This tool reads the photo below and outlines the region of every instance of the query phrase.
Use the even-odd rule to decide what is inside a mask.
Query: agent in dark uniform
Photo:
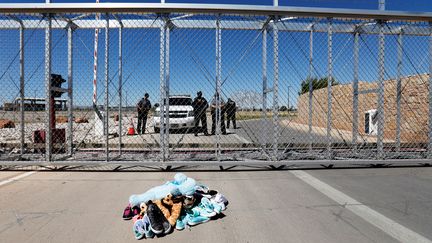
[[[231,127],[230,126],[230,121],[232,121],[234,129],[237,129],[236,124],[236,103],[232,100],[229,98],[225,106],[226,113],[227,119],[227,128]]]
[[[228,134],[226,133],[225,120],[225,104],[221,96],[219,99],[220,119],[220,125],[222,134],[224,135]],[[210,108],[212,119],[212,127],[211,134],[214,135],[215,135],[216,125],[216,115],[217,117],[216,111],[217,103],[216,101],[219,96],[217,93],[213,98],[211,104],[211,110]]]
[[[194,110],[194,119],[195,125],[194,130],[195,136],[198,136],[199,124],[200,120],[201,122],[202,128],[201,130],[205,133],[203,134],[208,135],[207,125],[206,112],[207,107],[208,109],[208,104],[207,100],[203,97],[202,98],[202,93],[200,90],[198,93],[197,91],[197,96],[194,100],[192,104],[192,106]]]
[[[147,93],[145,93],[144,98],[143,98],[138,102],[137,107],[138,116],[137,133],[140,134],[144,134],[145,132],[146,125],[147,119],[148,114],[151,108],[151,103],[148,98],[149,98],[149,94]]]

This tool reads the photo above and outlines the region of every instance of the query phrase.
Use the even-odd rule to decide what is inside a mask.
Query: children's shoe
[[[185,225],[183,221],[179,219],[177,219],[176,224],[176,230],[179,230],[180,231],[184,229],[185,227]]]
[[[185,198],[183,202],[183,207],[187,209],[189,209],[193,207],[195,203],[195,199],[196,200],[194,196],[185,196]]]
[[[209,189],[207,186],[200,184],[202,185],[197,185],[195,189],[196,189],[196,193],[203,197],[205,197],[209,199],[213,197],[217,194],[218,194],[218,191]]]
[[[149,219],[150,224],[150,228],[155,234],[159,234],[163,233],[165,229],[163,224],[164,220],[163,219],[166,221],[165,217],[157,206],[156,204],[155,204],[151,201],[149,201],[147,205],[147,209],[146,213]]]
[[[134,223],[133,228],[133,230],[135,238],[138,240],[142,239],[145,237],[144,222],[142,220],[138,220]]]
[[[124,210],[122,218],[125,220],[129,220],[132,219],[133,215],[134,217],[132,209],[129,204]]]
[[[198,215],[197,216],[189,215],[187,219],[187,224],[191,226],[193,226],[199,224],[204,223],[210,220],[210,218],[204,216]]]
[[[143,218],[142,217],[141,215],[135,215],[132,219],[133,223],[134,223],[139,220]]]
[[[133,216],[138,215],[139,215],[141,211],[140,207],[136,206],[135,206],[133,207],[132,208],[132,212]]]
[[[164,221],[163,222],[164,233],[166,234],[170,233],[172,229],[171,224],[165,219],[167,218],[163,218],[166,220]]]
[[[229,203],[225,196],[222,194],[219,193],[217,194],[209,200],[213,203],[216,203],[220,205],[222,207],[222,211],[224,211],[226,207]]]
[[[214,210],[213,204],[212,204],[208,198],[204,197],[200,199],[202,200],[201,201],[199,205],[191,209],[193,210],[191,211],[197,211],[199,216],[200,215],[209,218],[210,218],[216,215],[216,213]]]
[[[217,203],[211,202],[212,203],[213,211],[217,213],[215,214],[220,214],[224,209],[225,211],[225,206],[223,204],[221,205]]]
[[[198,215],[203,216],[205,217],[210,218],[216,215],[217,213],[211,209],[205,208],[198,206],[191,209],[198,212]]]
[[[185,219],[188,217],[186,215],[182,215],[177,219],[176,224],[176,229],[180,231],[184,229],[186,225],[186,223],[187,223]]]
[[[152,238],[154,237],[154,233],[153,232],[150,228],[150,221],[147,215],[146,213],[142,219],[145,235],[146,238]]]

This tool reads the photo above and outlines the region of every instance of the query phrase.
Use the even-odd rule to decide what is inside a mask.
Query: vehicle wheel
[[[154,132],[156,133],[160,133],[160,128],[156,127],[154,127]]]

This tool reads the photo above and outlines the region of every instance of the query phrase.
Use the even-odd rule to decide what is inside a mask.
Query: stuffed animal
[[[180,197],[175,197],[171,194],[169,194],[162,200],[163,204],[168,205],[166,206],[170,207],[170,217],[168,218],[167,219],[172,226],[176,226],[176,222],[180,215],[182,207],[182,203],[183,199]]]
[[[169,194],[172,194],[176,196],[185,195],[191,195],[195,193],[196,181],[192,178],[188,177],[181,173],[177,173],[174,177],[174,181],[169,181],[162,185],[154,187],[142,194],[135,195],[131,195],[129,199],[129,204],[130,202],[131,207],[138,206],[142,203],[147,202],[151,200],[160,200]]]
[[[146,212],[147,208],[147,204],[143,202],[143,203],[140,204],[140,215],[143,216],[144,216],[144,215]]]
[[[167,220],[170,216],[170,212],[168,208],[162,203],[162,200],[154,200],[153,202],[157,205]]]
[[[183,201],[182,197],[175,197],[171,194],[170,194],[161,200],[157,200],[153,202],[159,207],[165,217],[172,226],[175,226],[176,222],[180,215],[182,207],[182,203]]]

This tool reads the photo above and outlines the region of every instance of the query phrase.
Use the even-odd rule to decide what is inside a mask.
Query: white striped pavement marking
[[[12,182],[17,181],[21,179],[29,176],[37,172],[35,171],[29,171],[31,172],[27,172],[11,178],[6,180],[4,180],[0,182],[0,186],[2,186]]]
[[[289,171],[303,181],[322,193],[342,206],[376,227],[380,229],[392,237],[401,242],[431,243],[432,241],[383,215],[380,213],[364,205],[340,191],[321,181],[309,174],[303,171]]]

